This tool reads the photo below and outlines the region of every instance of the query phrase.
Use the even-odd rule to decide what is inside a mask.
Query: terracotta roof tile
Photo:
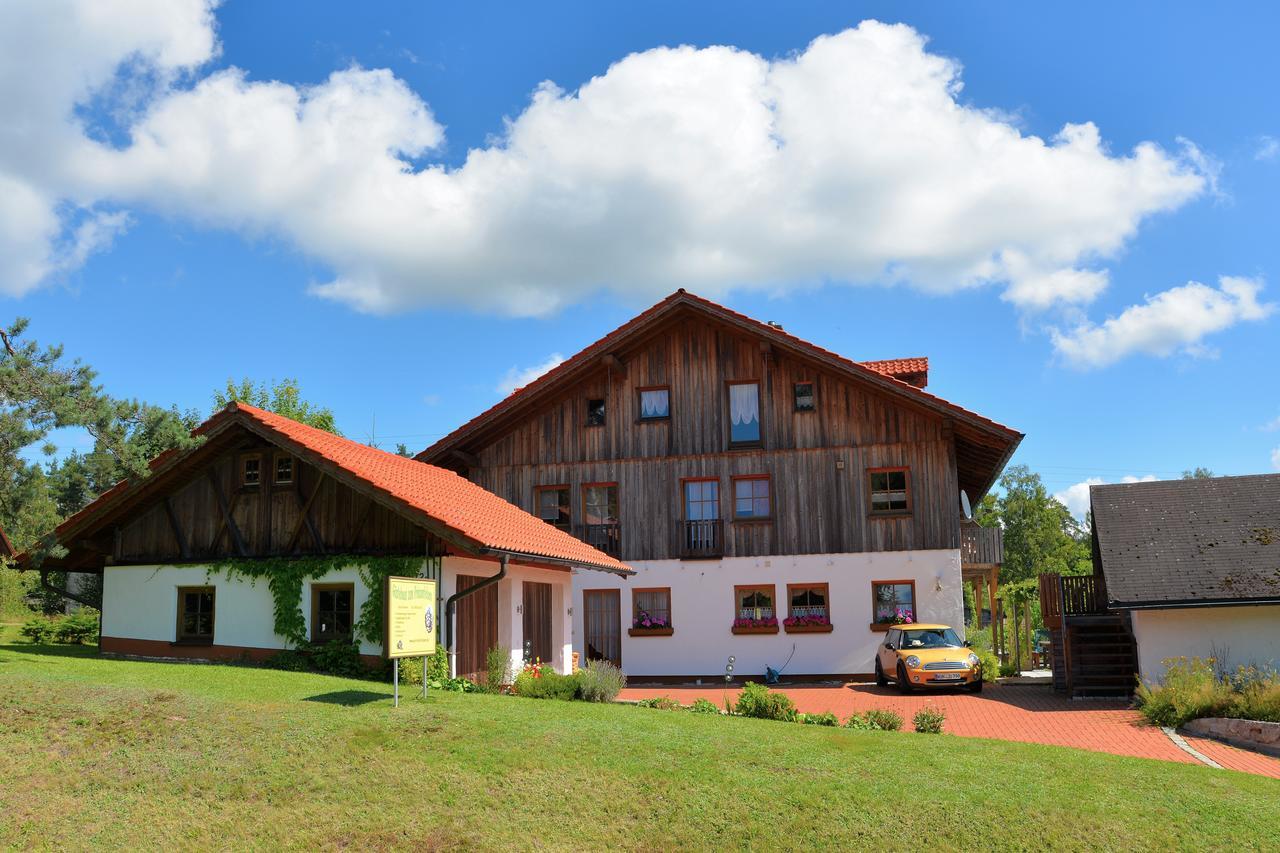
[[[863,366],[890,376],[897,376],[921,373],[928,373],[928,357],[922,357],[910,358],[869,361],[858,362]]]

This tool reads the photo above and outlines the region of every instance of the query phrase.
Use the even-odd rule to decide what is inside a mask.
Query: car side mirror
[[[893,650],[895,649],[894,644],[890,642],[886,642],[884,645],[886,649]]]

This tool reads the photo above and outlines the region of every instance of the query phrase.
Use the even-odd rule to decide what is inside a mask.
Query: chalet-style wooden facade
[[[975,501],[990,488],[1022,435],[926,392],[927,360],[857,363],[681,290],[424,451],[418,459],[458,470],[469,479],[639,569],[634,595],[596,597],[592,578],[580,578],[576,643],[588,657],[606,646],[632,675],[708,675],[711,656],[731,653],[729,611],[766,610],[780,623],[783,597],[824,613],[829,622],[860,612],[859,642],[874,638],[873,581],[902,579],[910,605],[959,623],[961,576],[993,580],[1000,561],[998,532],[962,525],[961,491]],[[657,608],[674,627],[663,654],[642,653],[615,626]],[[867,672],[873,655],[837,651],[806,657],[801,672]],[[727,613],[716,628],[696,633],[680,619],[714,608]],[[713,652],[690,664],[682,634]],[[836,602],[836,588],[857,575],[861,589],[842,591],[860,602]],[[734,586],[766,586],[747,608]],[[925,607],[925,586],[946,590],[945,598]],[[855,569],[849,555],[885,555]],[[932,554],[930,561],[904,565],[916,554]],[[627,637],[651,636],[633,623]]]
[[[522,650],[526,633],[544,659],[569,667],[569,569],[580,568],[629,574],[625,565],[556,530],[447,471],[380,451],[242,404],[232,404],[196,430],[202,442],[191,450],[167,453],[153,462],[150,478],[120,484],[58,527],[54,537],[66,554],[49,557],[32,569],[103,573],[102,650],[158,657],[263,658],[291,643],[275,632],[269,576],[256,585],[218,570],[229,561],[328,557],[329,575],[309,578],[300,603],[310,642],[354,638],[361,607],[372,593],[359,569],[375,557],[409,557],[417,573],[438,579],[442,598],[478,586],[477,593],[457,598],[459,672],[481,671],[486,653],[494,644]],[[381,645],[364,638],[359,645],[372,662],[383,653]],[[533,605],[524,616],[520,603],[532,593]]]

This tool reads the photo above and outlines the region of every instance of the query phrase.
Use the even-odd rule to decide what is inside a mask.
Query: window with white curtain
[[[730,444],[760,443],[761,439],[760,404],[759,383],[737,383],[729,385],[730,432]]]

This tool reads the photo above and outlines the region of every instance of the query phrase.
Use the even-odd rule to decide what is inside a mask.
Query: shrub
[[[590,702],[613,702],[626,684],[626,677],[622,670],[610,662],[602,660],[594,660],[588,662],[585,668],[578,670],[580,698]]]
[[[311,664],[309,658],[304,652],[294,649],[286,649],[278,652],[265,661],[265,666],[274,669],[293,672],[305,672],[311,670]]]
[[[733,712],[742,716],[784,721],[793,721],[796,717],[795,704],[784,694],[768,690],[765,686],[752,682],[747,682],[740,693]]]
[[[421,685],[423,680],[423,659],[419,657],[412,657],[408,658],[401,658],[392,662],[398,667],[400,683],[410,685]]]
[[[443,644],[437,644],[435,651],[426,661],[426,676],[429,682],[435,680],[443,681],[450,678],[448,653]]]
[[[1002,668],[999,660],[994,653],[989,650],[983,649],[974,649],[975,653],[980,658],[982,679],[984,682],[991,683],[1001,676]]]
[[[53,628],[53,635],[59,643],[81,644],[95,637],[98,632],[98,612],[87,609],[82,609],[54,623]]]
[[[942,711],[932,708],[923,708],[913,716],[914,731],[920,733],[942,734],[945,715]]]
[[[838,727],[840,724],[838,717],[833,713],[828,711],[820,714],[797,714],[796,719],[803,724],[810,725]]]
[[[500,692],[504,686],[511,681],[511,655],[510,650],[502,646],[498,645],[489,649],[486,655],[486,677],[484,688],[487,692]]]
[[[719,707],[705,698],[698,697],[689,708],[692,713],[721,715],[721,711]]]
[[[573,700],[578,694],[580,683],[581,671],[567,676],[556,673],[546,666],[529,665],[515,679],[513,687],[516,694],[527,698]]]
[[[1013,662],[999,664],[999,671],[1000,677],[1006,677],[1015,676],[1019,674],[1017,667]]]
[[[34,644],[46,644],[53,636],[54,625],[50,620],[43,617],[33,617],[23,624],[19,634]]]
[[[1231,716],[1245,719],[1272,722],[1280,722],[1280,676],[1275,671],[1261,672],[1253,668],[1241,668],[1231,678],[1232,685],[1237,691],[1232,704]]]
[[[844,725],[846,728],[870,731],[896,731],[901,729],[903,722],[903,718],[893,711],[881,709],[872,709],[862,715],[856,714],[851,715]]]
[[[636,704],[641,707],[650,708],[661,710],[681,710],[683,706],[678,701],[671,697],[665,696],[651,697],[639,700]]]
[[[334,640],[327,643],[313,646],[311,650],[311,662],[314,669],[321,673],[345,677],[356,677],[365,676],[369,674],[360,656],[359,648],[356,643],[339,640]]]
[[[1183,658],[1165,659],[1166,671],[1163,684],[1154,686],[1142,683],[1137,686],[1136,700],[1142,714],[1154,725],[1177,727],[1193,719],[1201,717],[1230,716],[1237,700],[1230,682],[1220,680],[1215,676],[1213,659]]]

